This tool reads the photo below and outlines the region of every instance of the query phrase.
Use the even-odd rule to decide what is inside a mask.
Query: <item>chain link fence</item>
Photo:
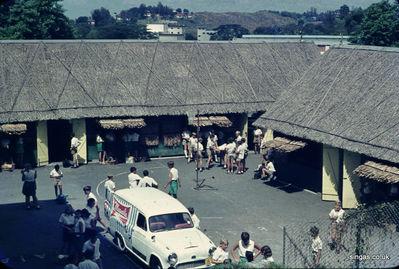
[[[366,208],[360,207],[354,210],[347,210],[343,230],[341,234],[341,248],[340,253],[336,253],[336,250],[331,248],[331,222],[328,216],[329,212],[326,212],[326,216],[306,223],[294,223],[284,227],[283,244],[283,264],[290,268],[309,268],[313,262],[311,252],[312,238],[310,234],[310,229],[313,225],[319,228],[319,235],[323,243],[322,252],[319,264],[320,267],[333,268],[379,268],[394,267],[399,265],[399,201],[395,201],[391,203],[383,203]]]

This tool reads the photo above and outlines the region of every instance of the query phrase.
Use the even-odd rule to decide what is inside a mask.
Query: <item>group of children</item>
[[[232,257],[234,262],[240,263],[244,263],[250,267],[258,268],[263,267],[269,264],[275,262],[272,256],[272,252],[270,247],[266,245],[261,248],[255,241],[251,240],[249,234],[246,232],[242,232],[240,240],[231,248],[230,253]],[[229,252],[227,251],[229,243],[227,239],[221,238],[218,248],[213,252],[211,260],[212,264],[225,264],[233,262],[229,257]],[[261,256],[261,259],[256,260],[257,256]],[[257,249],[257,253],[254,253],[255,249]],[[236,253],[236,249],[238,253],[238,258]]]
[[[203,146],[203,137],[197,138],[197,134],[194,132],[190,134],[187,130],[182,133],[184,152],[188,164],[193,158],[195,161],[196,167],[201,173],[203,170],[203,158],[206,152],[207,159],[206,164],[206,169],[209,169],[212,161],[218,162],[221,164],[224,160],[224,167],[227,173],[233,173],[235,169],[235,165],[237,165],[236,174],[243,174],[245,171],[245,160],[248,154],[248,145],[245,139],[241,137],[240,131],[235,131],[236,138],[229,138],[226,143],[219,145],[218,142],[218,137],[212,129],[207,138],[206,147]]]

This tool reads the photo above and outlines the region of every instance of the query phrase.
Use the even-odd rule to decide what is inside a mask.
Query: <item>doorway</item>
[[[71,125],[68,120],[47,120],[48,140],[48,144],[49,162],[58,162],[63,161],[66,159],[71,159],[70,148],[70,144],[72,129]]]

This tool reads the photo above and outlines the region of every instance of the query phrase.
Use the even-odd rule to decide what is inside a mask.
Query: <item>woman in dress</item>
[[[36,179],[37,175],[36,170],[32,169],[32,168],[31,164],[27,163],[26,165],[25,163],[25,168],[21,170],[22,178],[23,183],[24,181],[22,192],[25,196],[25,201],[26,209],[30,209],[31,207],[30,202],[30,198],[32,195],[33,202],[36,209],[40,209],[40,205],[38,204],[38,200],[36,194]]]
[[[99,157],[99,163],[101,164],[105,164],[105,157],[104,144],[103,146],[104,141],[98,133],[96,140],[97,144],[97,149]]]

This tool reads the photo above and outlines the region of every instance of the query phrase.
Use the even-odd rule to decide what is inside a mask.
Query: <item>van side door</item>
[[[150,256],[149,258],[150,252],[150,244],[151,240],[150,238],[150,234],[147,223],[147,218],[140,212],[138,212],[137,221],[132,233],[132,249],[135,253],[137,255],[142,259],[148,262],[149,262]]]

